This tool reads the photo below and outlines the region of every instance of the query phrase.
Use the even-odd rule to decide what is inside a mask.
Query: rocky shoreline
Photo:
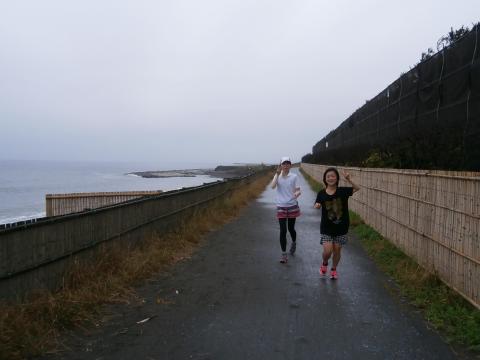
[[[239,177],[247,175],[255,171],[255,169],[259,165],[251,165],[227,166],[221,165],[213,169],[193,169],[177,170],[155,171],[150,171],[136,172],[128,173],[135,175],[140,176],[144,178],[158,178],[181,177],[194,177],[200,175],[206,175],[217,178],[223,178],[225,179]]]

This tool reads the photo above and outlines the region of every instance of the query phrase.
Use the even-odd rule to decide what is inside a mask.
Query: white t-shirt
[[[287,207],[297,205],[297,200],[294,196],[295,189],[299,186],[297,185],[298,181],[298,178],[296,174],[290,172],[285,178],[282,174],[278,176],[276,191],[277,189],[277,206],[282,207]]]

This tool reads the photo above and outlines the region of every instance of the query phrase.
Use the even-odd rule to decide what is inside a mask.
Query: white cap
[[[283,164],[285,162],[289,162],[291,163],[290,157],[286,156],[284,157],[282,157],[281,160],[281,164]]]

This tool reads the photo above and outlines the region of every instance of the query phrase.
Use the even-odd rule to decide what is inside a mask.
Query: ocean
[[[185,187],[197,186],[206,183],[221,180],[207,175],[201,175],[194,177],[144,178],[134,175],[127,175],[131,172],[163,170],[199,169],[213,168],[220,164],[198,163],[187,163],[107,162],[76,162],[54,161],[0,160],[0,224],[4,224],[36,218],[45,216],[45,195],[56,193],[152,190],[160,190],[167,191]]]

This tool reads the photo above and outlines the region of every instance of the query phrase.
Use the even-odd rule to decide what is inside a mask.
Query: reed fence
[[[135,191],[113,192],[76,193],[58,194],[46,194],[46,217],[64,215],[77,212],[99,208],[104,206],[116,204],[130,200],[140,198],[146,196],[157,195],[163,192],[160,190],[156,191]]]
[[[350,199],[350,208],[360,215],[364,221],[414,259],[429,272],[436,273],[444,282],[463,296],[479,309],[480,306],[480,172],[470,172],[379,169],[369,168],[337,167],[340,172],[344,170],[349,172],[354,180],[362,189]],[[328,166],[302,163],[301,168],[316,180],[322,183],[323,173]]]
[[[100,249],[109,249],[113,247],[131,247],[156,234],[161,234],[177,227],[213,201],[230,196],[232,191],[253,181],[264,174],[267,168],[247,176],[209,183],[201,186],[171,191],[130,200],[117,204],[71,214],[42,218],[32,222],[23,222],[0,228],[0,300],[13,301],[20,301],[33,291],[46,289],[53,291],[62,286],[64,279],[73,264],[94,259]]]

